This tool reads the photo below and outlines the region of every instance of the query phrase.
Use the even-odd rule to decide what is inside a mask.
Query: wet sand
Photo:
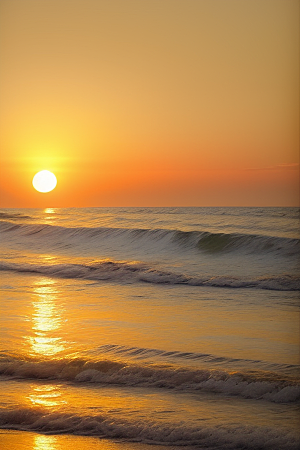
[[[91,437],[68,435],[44,435],[35,433],[3,429],[5,430],[0,430],[0,449],[3,450],[175,450],[174,446],[149,445],[137,443],[119,442],[113,442],[113,441],[96,437]],[[188,447],[179,447],[182,449],[188,449]]]

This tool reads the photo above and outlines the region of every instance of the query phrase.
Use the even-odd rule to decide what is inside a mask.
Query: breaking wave
[[[167,365],[158,365],[109,359],[94,360],[81,358],[50,360],[22,359],[15,357],[3,356],[0,361],[0,375],[11,378],[23,379],[56,380],[80,383],[97,383],[119,385],[149,387],[163,389],[173,389],[182,391],[205,392],[280,403],[297,402],[300,398],[300,386],[298,378],[269,371],[231,371],[213,368],[197,369],[183,366]]]
[[[290,431],[273,427],[256,427],[242,424],[217,426],[208,426],[202,423],[197,426],[191,426],[181,421],[180,423],[153,421],[144,419],[133,419],[117,417],[106,413],[91,415],[81,415],[61,412],[55,413],[39,408],[23,408],[8,410],[0,410],[0,427],[19,430],[40,432],[48,434],[59,434],[64,433],[88,436],[95,436],[132,442],[140,442],[150,444],[158,444],[182,446],[202,446],[200,448],[230,450],[240,449],[251,450],[259,449],[266,450],[298,450],[299,436]]]
[[[298,255],[300,248],[300,240],[293,238],[278,237],[253,234],[225,233],[213,233],[206,231],[185,231],[166,229],[141,229],[96,227],[92,228],[86,227],[78,227],[70,228],[45,224],[23,224],[7,221],[0,221],[0,229],[2,232],[9,233],[10,237],[17,237],[21,236],[32,240],[43,241],[47,240],[47,244],[55,246],[59,243],[68,241],[70,244],[86,242],[95,245],[100,244],[106,240],[137,242],[139,247],[157,242],[167,247],[192,249],[208,253],[216,253],[238,251],[243,251],[249,253],[265,253],[274,252],[280,255],[287,256]]]
[[[126,282],[130,283],[139,282],[144,282],[156,284],[182,285],[197,286],[204,286],[224,288],[250,288],[285,291],[296,291],[300,290],[300,278],[294,275],[285,274],[273,276],[267,276],[252,278],[247,278],[228,276],[191,276],[163,270],[138,262],[115,261],[106,259],[85,264],[30,264],[24,263],[20,264],[2,261],[0,264],[0,270],[7,271],[12,271],[22,273],[34,273],[50,277],[80,279],[100,281]]]

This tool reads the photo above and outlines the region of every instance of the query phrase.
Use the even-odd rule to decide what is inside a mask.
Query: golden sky
[[[5,207],[119,206],[291,206],[299,203],[299,0],[0,0],[0,49],[1,68],[0,77],[1,102],[0,113],[0,206]],[[53,171],[59,180],[56,189],[47,195],[36,192],[31,183],[34,173],[44,169]]]

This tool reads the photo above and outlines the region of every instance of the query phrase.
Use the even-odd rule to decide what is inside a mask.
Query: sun
[[[47,170],[43,170],[35,174],[32,181],[33,186],[38,192],[45,193],[52,191],[56,186],[57,184],[57,180],[54,174],[51,172]]]

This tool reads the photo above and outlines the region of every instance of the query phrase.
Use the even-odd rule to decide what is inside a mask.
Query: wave
[[[157,229],[119,228],[97,227],[92,228],[86,227],[69,227],[56,226],[45,224],[26,224],[14,223],[7,221],[0,221],[0,229],[2,232],[9,233],[10,237],[19,236],[25,237],[39,241],[44,241],[47,237],[47,245],[61,243],[67,240],[71,243],[79,243],[86,242],[94,245],[100,245],[105,240],[111,239],[115,242],[123,241],[132,243],[137,242],[138,246],[147,245],[155,243],[162,245],[201,251],[207,253],[217,253],[237,251],[243,251],[249,253],[265,253],[274,252],[286,256],[298,255],[300,248],[300,240],[295,238],[291,238],[268,236],[253,234],[227,233],[214,233],[206,231],[184,231],[168,229]]]
[[[77,383],[95,383],[132,386],[137,386],[185,391],[209,392],[223,395],[236,396],[247,399],[263,400],[278,403],[297,402],[300,398],[300,384],[297,378],[269,371],[231,371],[212,368],[196,369],[182,366],[166,365],[141,364],[111,359],[103,359],[93,360],[86,358],[77,358],[50,360],[20,359],[16,357],[3,356],[0,361],[0,375],[20,379],[29,379],[69,381]]]
[[[105,259],[106,260],[94,261],[92,263],[72,264],[21,264],[2,261],[0,264],[0,270],[5,271],[12,271],[20,273],[33,273],[56,278],[64,278],[133,283],[136,282],[145,282],[155,284],[202,286],[225,288],[250,288],[285,291],[300,291],[300,278],[294,275],[285,274],[273,276],[267,276],[252,278],[247,278],[228,276],[191,276],[158,269],[140,262],[131,262],[117,261]]]
[[[271,371],[276,373],[283,372],[291,378],[297,379],[300,374],[300,365],[279,363],[274,363],[258,360],[239,358],[233,358],[226,356],[222,356],[205,353],[181,351],[172,350],[172,351],[160,349],[140,347],[134,347],[117,344],[104,344],[99,347],[89,350],[87,354],[90,355],[109,354],[109,356],[136,359],[140,359],[145,360],[149,358],[162,359],[164,362],[169,360],[176,361],[176,364],[180,364],[183,362],[191,363],[195,362],[213,365],[217,364],[228,367],[239,367],[239,365],[246,366],[251,370],[259,368],[265,373]]]
[[[19,430],[40,432],[48,434],[73,434],[87,436],[95,436],[132,442],[139,442],[147,444],[157,444],[183,446],[200,446],[209,450],[215,449],[230,450],[242,449],[247,450],[275,450],[297,450],[299,446],[299,436],[295,433],[288,430],[276,427],[259,427],[239,424],[218,426],[208,426],[204,424],[193,426],[181,421],[180,423],[155,421],[143,419],[133,419],[116,417],[106,413],[90,415],[83,415],[61,412],[53,413],[41,408],[20,408],[22,409],[0,410],[0,427]]]
[[[21,213],[13,212],[4,212],[0,211],[0,220],[13,220],[28,219],[32,219],[32,217]]]

